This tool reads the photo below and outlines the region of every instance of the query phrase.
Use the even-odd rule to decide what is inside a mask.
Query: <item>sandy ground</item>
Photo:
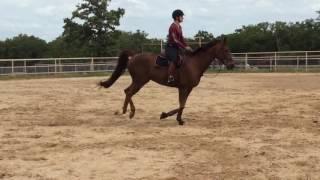
[[[320,179],[320,74],[222,74],[216,77],[206,74],[200,85],[191,93],[184,115],[186,126],[179,127],[174,117],[163,121],[159,120],[160,113],[177,107],[177,90],[150,83],[133,98],[137,109],[135,120],[130,120],[127,115],[117,115],[121,110],[124,97],[123,89],[130,84],[129,76],[124,76],[110,89],[96,90],[95,83],[103,78],[40,79],[36,80],[13,80],[0,82],[0,179],[69,179],[144,179],[183,180],[206,179],[217,180],[252,179],[256,180],[265,179],[276,180],[280,179],[315,180]]]

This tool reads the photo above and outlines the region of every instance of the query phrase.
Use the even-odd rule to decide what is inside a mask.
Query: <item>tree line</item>
[[[120,20],[125,13],[125,9],[119,8],[115,10],[110,10],[109,5],[111,0],[83,0],[72,13],[72,17],[64,19],[63,33],[53,41],[49,42],[34,36],[22,34],[13,37],[0,42],[0,59],[15,58],[38,58],[61,57],[82,57],[105,56],[116,56],[122,49],[131,49],[139,52],[142,51],[159,52],[160,46],[160,39],[148,38],[148,34],[144,31],[140,30],[133,32],[120,31],[116,29],[120,24]],[[276,22],[274,23],[264,22],[253,25],[244,26],[232,33],[227,35],[229,42],[229,46],[232,52],[248,52],[271,51],[311,50],[320,50],[320,11],[316,11],[319,17],[307,19],[301,22]],[[193,37],[187,38],[187,42],[192,42],[196,45],[200,36],[203,43],[214,39],[213,33],[202,30],[200,30]]]

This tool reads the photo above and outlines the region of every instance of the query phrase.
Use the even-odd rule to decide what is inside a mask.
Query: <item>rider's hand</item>
[[[185,51],[192,52],[193,52],[193,49],[189,46],[188,45],[185,49],[187,50]]]

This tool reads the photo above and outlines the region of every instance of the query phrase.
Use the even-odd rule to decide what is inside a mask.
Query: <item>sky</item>
[[[204,30],[212,33],[216,36],[231,33],[245,25],[256,24],[260,22],[269,22],[282,21],[291,22],[302,21],[309,18],[316,18],[318,14],[314,11],[320,10],[320,0],[173,0],[111,0],[109,9],[123,8],[127,11],[121,20],[121,24],[118,28],[119,30],[130,31],[142,30],[149,34],[148,38],[165,38],[170,24],[172,23],[171,14],[174,9],[182,9],[185,13],[185,20],[182,25],[185,37],[192,37],[200,30]],[[22,33],[39,37],[47,41],[52,41],[63,33],[63,18],[71,17],[72,11],[76,9],[76,5],[82,2],[82,0],[0,0],[0,40],[4,40]]]

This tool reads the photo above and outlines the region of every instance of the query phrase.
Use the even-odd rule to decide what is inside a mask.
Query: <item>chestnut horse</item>
[[[172,87],[178,88],[179,92],[179,108],[178,108],[167,113],[162,113],[159,119],[164,119],[170,116],[177,114],[176,120],[178,121],[179,125],[185,124],[181,117],[188,97],[193,88],[198,85],[202,76],[214,59],[217,59],[229,69],[234,69],[234,62],[231,56],[231,54],[226,42],[226,38],[222,40],[216,40],[212,41],[200,48],[190,54],[185,55],[182,65],[175,71],[175,82],[168,84],[167,80],[168,78],[168,67],[162,67],[155,64],[158,55],[149,53],[135,54],[129,51],[124,51],[120,54],[116,68],[110,78],[106,81],[99,82],[99,85],[105,88],[111,87],[116,80],[124,73],[127,67],[132,79],[132,82],[130,86],[124,90],[126,95],[123,107],[123,113],[126,114],[128,105],[130,104],[130,118],[133,118],[135,114],[135,107],[132,98],[143,86],[151,80],[162,85]]]

